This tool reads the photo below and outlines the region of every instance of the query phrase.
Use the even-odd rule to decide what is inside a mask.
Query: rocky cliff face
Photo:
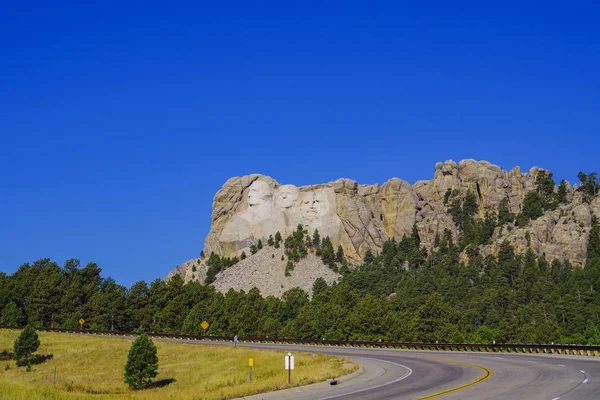
[[[334,246],[341,245],[350,261],[361,262],[368,250],[377,253],[388,238],[400,240],[404,234],[409,235],[416,223],[423,246],[432,246],[436,234],[449,229],[456,238],[458,232],[444,199],[449,190],[456,196],[464,196],[469,191],[475,193],[478,200],[480,218],[498,213],[498,206],[503,199],[507,199],[510,211],[516,214],[521,211],[525,194],[535,188],[535,181],[540,169],[534,167],[525,174],[517,167],[508,172],[486,161],[464,160],[458,163],[451,161],[436,164],[433,179],[412,184],[394,177],[382,185],[362,185],[350,179],[341,179],[326,184],[298,187],[291,185],[281,185],[270,177],[256,174],[231,178],[214,197],[211,229],[203,249],[206,254],[213,252],[223,256],[238,256],[252,245],[278,231],[285,237],[293,232],[300,223],[311,233],[316,229],[324,236],[330,236]],[[529,246],[540,255],[552,259],[567,260],[577,267],[585,263],[586,250],[592,215],[600,216],[600,200],[598,196],[589,204],[584,203],[578,193],[569,188],[568,193],[569,202],[522,227],[509,226],[496,229],[492,244],[481,247],[483,253],[495,253],[503,240],[508,240],[515,245],[517,251],[523,251]]]

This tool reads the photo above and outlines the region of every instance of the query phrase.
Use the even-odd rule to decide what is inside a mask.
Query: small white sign
[[[285,357],[285,369],[288,370],[294,370],[294,356],[291,355],[291,353],[287,353],[289,354]]]

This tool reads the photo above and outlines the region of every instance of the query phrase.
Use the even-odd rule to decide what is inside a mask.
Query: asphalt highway
[[[345,400],[424,399],[434,398],[474,400],[491,399],[542,399],[547,400],[600,399],[600,360],[593,357],[490,353],[447,352],[335,347],[275,344],[240,343],[237,346],[298,352],[302,351],[315,352],[351,358],[362,366],[361,370],[340,380],[338,385],[332,386],[327,382],[247,397],[246,400],[299,400],[328,399]],[[189,343],[199,343],[195,341],[176,340]]]

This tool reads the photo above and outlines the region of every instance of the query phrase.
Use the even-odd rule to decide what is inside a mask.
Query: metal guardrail
[[[381,340],[373,341],[351,340],[308,339],[290,338],[276,338],[252,336],[239,336],[238,342],[263,343],[279,343],[347,347],[393,348],[397,349],[451,351],[476,352],[501,352],[524,353],[539,353],[594,356],[600,356],[600,345],[530,344],[481,344],[459,343],[422,343],[385,341]],[[103,330],[94,330],[74,328],[35,328],[40,331],[97,335],[132,336],[137,336],[141,332],[127,332]],[[150,337],[206,341],[234,341],[234,336],[213,336],[152,332],[146,332]],[[20,327],[0,326],[0,329],[23,329]]]

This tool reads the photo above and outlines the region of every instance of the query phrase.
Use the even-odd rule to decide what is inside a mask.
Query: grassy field
[[[292,386],[287,385],[287,373],[284,369],[284,353],[254,349],[162,342],[154,341],[158,348],[159,370],[155,387],[141,391],[131,391],[123,381],[123,370],[131,340],[119,338],[97,337],[39,332],[41,345],[37,353],[54,356],[41,364],[32,366],[31,372],[16,366],[15,361],[0,361],[0,399],[23,400],[84,399],[226,399],[316,382],[350,373],[359,367],[347,360],[311,353],[295,353],[295,369],[292,373]],[[0,350],[12,351],[13,342],[21,331],[11,330],[0,330]],[[254,358],[253,381],[249,382],[248,358]]]

